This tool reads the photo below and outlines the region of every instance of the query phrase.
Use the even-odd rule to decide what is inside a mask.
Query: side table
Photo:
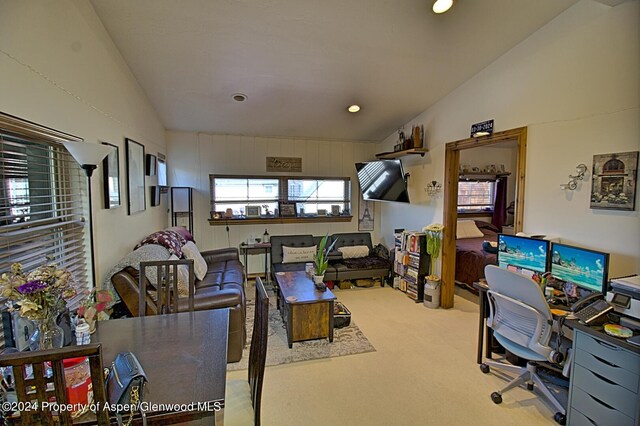
[[[268,263],[268,259],[270,254],[271,244],[269,243],[253,243],[251,244],[241,243],[239,247],[240,254],[244,256],[245,280],[245,285],[247,284],[248,276],[248,255],[263,254],[265,255],[264,271],[265,279],[265,283],[269,283],[270,281]]]

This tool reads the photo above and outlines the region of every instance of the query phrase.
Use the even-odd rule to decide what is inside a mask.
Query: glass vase
[[[63,330],[56,322],[56,317],[55,315],[48,318],[37,320],[33,320],[34,325],[35,325],[33,334],[29,337],[29,347],[31,351],[40,350],[62,348],[64,341],[64,334]]]

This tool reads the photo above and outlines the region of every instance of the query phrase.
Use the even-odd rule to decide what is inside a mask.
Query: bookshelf
[[[424,279],[429,273],[429,267],[430,265],[429,256],[426,251],[426,233],[411,231],[404,231],[395,235],[395,258],[393,267],[394,271],[394,287],[406,293],[408,297],[417,302],[422,302],[424,299]]]

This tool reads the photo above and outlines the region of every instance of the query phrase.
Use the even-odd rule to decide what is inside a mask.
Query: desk
[[[239,247],[240,253],[242,255],[244,255],[245,277],[245,284],[247,283],[248,275],[248,254],[265,254],[265,264],[264,268],[265,280],[267,283],[270,281],[268,273],[268,257],[270,253],[271,245],[270,243],[255,243],[249,244],[241,243]]]
[[[92,337],[92,343],[102,343],[103,362],[105,366],[110,365],[118,352],[131,351],[136,355],[147,375],[149,381],[144,394],[144,400],[152,404],[175,404],[208,403],[209,411],[196,408],[191,411],[163,411],[147,412],[148,424],[167,424],[190,421],[212,416],[215,424],[223,424],[223,409],[215,411],[216,402],[224,408],[226,381],[228,324],[229,316],[228,308],[211,310],[110,320],[98,322],[97,331]]]

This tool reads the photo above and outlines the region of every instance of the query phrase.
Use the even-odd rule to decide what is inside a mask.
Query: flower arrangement
[[[431,281],[439,281],[440,277],[435,274],[435,270],[441,247],[442,237],[442,233],[444,229],[443,225],[437,223],[433,223],[422,229],[426,232],[427,244],[427,253],[430,255],[431,263],[430,275],[426,278]]]
[[[110,316],[110,312],[107,307],[114,301],[114,295],[107,289],[95,289],[87,294],[88,296],[78,310],[78,316],[83,318],[91,325],[97,320],[108,320]]]
[[[24,273],[22,265],[18,262],[11,265],[11,272],[0,275],[0,295],[18,304],[20,315],[30,320],[41,321],[49,320],[65,309],[67,300],[76,295],[74,281],[70,272],[65,269],[60,269],[53,263],[41,266],[28,273]]]

